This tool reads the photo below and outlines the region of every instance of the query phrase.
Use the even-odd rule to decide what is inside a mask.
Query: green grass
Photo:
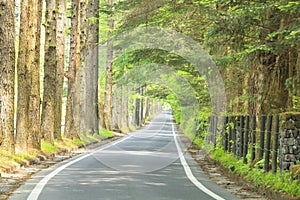
[[[50,143],[43,140],[41,142],[41,151],[33,150],[29,152],[22,154],[16,154],[12,156],[8,156],[4,153],[0,151],[0,172],[2,168],[3,169],[9,168],[18,164],[16,163],[23,164],[27,162],[32,159],[36,158],[39,154],[48,154],[55,153],[61,150],[66,149],[70,149],[74,147],[76,148],[77,147],[91,142],[98,141],[105,138],[109,138],[114,136],[114,133],[110,131],[104,130],[106,129],[101,129],[99,134],[92,135],[86,134],[81,134],[80,139],[76,139],[72,140],[67,138],[62,137],[62,140],[55,140],[54,145]]]
[[[114,133],[111,131],[105,130],[107,129],[100,128],[99,133],[100,137],[103,138],[109,138],[114,136]]]
[[[50,143],[43,140],[41,142],[41,150],[46,153],[49,153],[57,151],[59,149],[58,147],[53,145]]]
[[[213,158],[220,163],[226,168],[235,173],[242,176],[252,182],[255,186],[260,187],[265,187],[270,188],[275,191],[282,191],[287,193],[296,197],[300,197],[300,185],[298,180],[291,181],[289,172],[284,173],[286,174],[281,174],[278,172],[274,174],[270,172],[266,172],[262,169],[255,167],[250,167],[250,164],[244,164],[242,159],[237,159],[234,155],[230,153],[224,152],[222,148],[217,147],[213,153]]]
[[[203,146],[203,139],[200,138],[196,136],[193,141],[193,143],[200,147]]]

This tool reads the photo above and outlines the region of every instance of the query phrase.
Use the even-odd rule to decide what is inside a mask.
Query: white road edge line
[[[37,183],[35,187],[31,192],[27,199],[28,200],[38,200],[38,198],[43,189],[48,182],[55,176],[63,170],[71,165],[76,163],[92,155],[97,152],[105,149],[109,147],[117,144],[131,137],[132,136],[129,136],[122,139],[112,143],[99,148],[85,155],[83,155],[74,160],[71,161],[61,166],[55,170],[50,173]]]
[[[194,175],[193,174],[186,160],[185,159],[184,155],[180,146],[177,140],[177,138],[174,129],[174,122],[172,125],[172,130],[174,139],[178,153],[178,154],[180,158],[181,165],[182,165],[186,174],[186,175],[191,182],[199,189],[208,195],[217,200],[226,200],[223,198],[211,191],[198,181]]]

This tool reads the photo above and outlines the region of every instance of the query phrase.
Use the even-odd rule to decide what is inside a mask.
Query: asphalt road
[[[201,171],[196,162],[185,152],[176,132],[170,111],[165,111],[152,120],[148,126],[141,129],[120,140],[104,146],[93,151],[63,162],[40,172],[35,175],[22,186],[11,196],[10,200],[91,200],[95,199],[112,200],[176,200],[180,199],[185,200],[192,200],[196,199],[203,200],[217,199],[220,200],[224,199],[233,200],[238,198],[232,195],[227,191],[209,180]]]

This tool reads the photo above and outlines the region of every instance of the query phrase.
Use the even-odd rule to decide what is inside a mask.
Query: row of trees
[[[106,63],[104,67],[99,63],[98,44],[117,34],[139,27],[148,27],[153,26],[172,29],[184,34],[201,44],[212,56],[223,78],[226,89],[227,99],[226,106],[228,112],[236,114],[268,114],[289,111],[297,111],[300,107],[299,97],[300,47],[299,35],[300,3],[296,1],[281,0],[277,1],[258,0],[248,1],[216,0],[212,1],[204,0],[171,1],[129,0],[117,1],[109,0],[99,5],[99,0],[46,0],[45,4],[37,0],[21,0],[20,28],[14,16],[15,2],[0,0],[0,43],[2,47],[0,51],[1,60],[0,109],[0,148],[10,153],[25,151],[32,148],[39,149],[41,138],[51,143],[61,138],[61,122],[65,120],[64,137],[77,138],[79,133],[99,133],[99,126],[111,130],[127,130],[132,125],[140,125],[155,103],[145,97],[162,99],[172,105],[176,120],[180,122],[181,106],[177,96],[168,87],[139,80],[137,84],[116,84],[118,80],[136,66],[151,63],[159,63],[175,70],[178,75],[184,77],[195,91],[201,114],[211,112],[211,105],[205,76],[197,71],[184,59],[178,55],[158,49],[142,49],[128,52],[114,60],[113,44],[108,42],[105,57]],[[63,88],[67,88],[65,118],[62,114],[64,92]],[[19,38],[19,43],[14,40],[14,27],[18,30],[15,38]],[[17,93],[17,105],[14,109],[14,97]],[[68,80],[67,87],[64,87],[64,77]],[[139,73],[135,76],[148,77]],[[67,59],[67,69],[63,68]],[[16,136],[14,136],[14,127],[16,127]],[[40,75],[43,80],[40,84]]]
[[[171,29],[182,33],[197,41],[211,54],[221,73],[225,84],[227,97],[226,107],[229,113],[238,114],[269,114],[290,111],[298,111],[300,107],[299,101],[300,49],[300,22],[300,2],[284,0],[275,1],[259,0],[247,1],[215,0],[211,1],[205,0],[173,1],[147,1],[135,0],[133,1],[122,1],[117,4],[118,10],[123,17],[117,28],[120,32],[140,26],[157,26]],[[170,53],[160,53],[156,50],[148,51],[147,60],[151,55],[153,60],[161,61],[179,70],[184,71],[191,76],[186,76],[199,94],[200,105],[209,99],[203,99],[203,89],[197,80],[198,76],[187,63],[183,63],[182,58],[170,59]],[[135,58],[142,58],[144,53],[140,51],[135,53]]]
[[[1,44],[6,48],[1,48],[1,95],[1,128],[0,140],[1,150],[9,154],[13,154],[14,152],[23,153],[31,149],[40,149],[41,145],[41,137],[48,141],[54,144],[54,138],[61,139],[62,105],[63,83],[64,76],[66,19],[66,1],[62,0],[52,1],[25,0],[20,2],[8,1],[5,0],[1,2]],[[79,51],[77,48],[80,41],[76,41],[79,33],[79,29],[72,30],[72,47],[70,51],[70,60],[69,71],[74,72],[79,67],[78,56]],[[79,11],[76,7],[73,11],[72,21],[79,20],[78,15]],[[41,93],[40,83],[41,69],[43,69],[43,92]],[[66,136],[71,138],[77,136],[71,131],[66,128]],[[17,92],[17,102],[16,109],[14,109],[14,98],[15,96],[14,87]],[[16,111],[16,132],[14,135],[14,113]],[[76,76],[71,74],[69,77],[69,84],[72,84],[72,79]],[[43,68],[40,67],[42,54],[44,58],[44,62]],[[43,3],[45,3],[47,9],[43,10]],[[67,114],[67,123],[71,114]],[[45,45],[40,44],[44,39]],[[45,31],[42,35],[42,26]],[[17,73],[15,77],[15,65]],[[17,30],[15,35],[14,33],[15,28]],[[15,9],[20,7],[20,10]],[[45,20],[42,19],[44,15]],[[69,102],[68,105],[73,104]]]
[[[126,87],[122,86],[118,94],[113,91],[114,86],[112,57],[114,52],[109,47],[106,53],[106,66],[99,67],[99,35],[106,35],[102,40],[112,37],[112,32],[114,28],[114,21],[112,17],[113,1],[110,0],[100,7],[104,12],[99,12],[99,0],[74,0],[70,1],[62,0],[31,0],[13,1],[1,0],[0,5],[0,42],[1,46],[0,55],[0,104],[0,148],[2,153],[10,155],[17,153],[26,153],[33,149],[40,150],[42,139],[52,144],[57,140],[62,140],[62,130],[65,138],[76,139],[82,134],[98,134],[102,127],[109,130],[128,131],[131,126],[140,126],[145,120],[147,116],[162,108],[152,100],[144,99],[140,96],[132,97],[138,91],[142,90],[141,86]],[[61,129],[64,122],[64,130]],[[107,70],[98,70],[103,68]]]

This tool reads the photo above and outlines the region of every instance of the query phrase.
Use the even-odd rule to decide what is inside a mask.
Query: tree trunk
[[[121,88],[122,92],[121,99],[121,106],[120,104],[121,112],[121,117],[120,128],[121,132],[126,133],[129,131],[128,126],[128,100],[129,102],[128,95],[128,86],[126,85],[122,85]]]
[[[143,123],[143,112],[144,108],[143,103],[144,105],[143,92],[143,88],[141,85],[139,88],[139,93],[140,97],[139,102],[139,125],[140,127]]]
[[[38,40],[40,39],[38,26],[40,21],[39,2],[38,0],[29,1],[27,0],[23,0],[21,3],[20,44],[19,48],[18,67],[18,81],[17,124],[16,147],[16,152],[25,152],[33,148],[40,149],[40,128],[39,113],[40,109],[39,72],[40,68],[39,63],[37,63],[38,58],[36,56],[40,54],[37,53],[39,44]]]
[[[100,83],[101,82],[99,79],[98,90],[98,103],[99,111],[98,109],[99,115],[98,113],[99,119],[99,124],[102,128],[105,127],[104,116],[104,104],[102,96],[101,86]]]
[[[263,56],[265,57],[262,59],[268,59],[268,63],[261,62],[260,70],[256,73],[259,73],[259,83],[258,87],[259,89],[258,110],[258,114],[273,114],[286,111],[288,92],[286,89],[285,82],[288,77],[288,66],[285,59],[286,54],[276,55],[278,56],[268,54]]]
[[[107,58],[106,65],[106,76],[105,91],[104,110],[104,117],[105,127],[107,130],[111,130],[112,129],[111,125],[112,115],[112,81],[112,64],[113,54],[112,43],[110,42],[108,42],[107,47],[107,55],[106,60]],[[111,15],[110,14],[108,21],[108,30],[109,28],[107,35],[109,40],[111,38],[113,29],[114,29],[114,22]],[[113,0],[108,0],[108,3],[111,7],[113,4]]]
[[[298,78],[297,81],[298,85],[300,82],[300,45],[297,45],[297,54],[296,69],[296,74]],[[297,107],[297,111],[300,111],[300,101],[299,103],[300,97],[300,90],[298,87],[296,93],[296,94],[298,102],[296,106],[295,104],[296,109]]]
[[[56,0],[46,0],[46,14],[45,16],[47,25],[45,30],[46,34],[45,39],[45,53],[44,76],[44,91],[42,113],[42,133],[45,141],[49,142],[54,145],[54,129],[55,125],[56,89],[56,72],[57,68],[56,51],[57,50],[56,43],[57,45],[56,38],[56,24],[57,26],[56,17]]]
[[[0,53],[0,81],[1,79],[0,86],[0,149],[8,155],[14,154],[14,92],[15,60],[14,37],[14,1],[6,0],[0,0],[0,12],[5,14],[0,14],[0,42],[1,46]]]
[[[75,108],[76,121],[75,123],[79,125],[79,131],[81,134],[85,134],[88,132],[86,128],[87,120],[87,112],[86,97],[87,89],[86,80],[87,68],[86,64],[87,52],[87,4],[86,0],[81,0],[80,3],[80,68],[79,72],[77,76],[76,84],[78,89],[76,93],[76,98],[78,102],[78,105],[77,102],[74,108]]]
[[[114,92],[112,95],[112,119],[111,117],[112,130],[117,131],[119,130],[118,121],[119,116],[118,105],[118,96],[116,92]],[[116,91],[116,86],[114,86],[112,91]]]
[[[29,36],[30,32],[29,25],[29,20],[33,19],[31,15],[30,17],[29,4],[28,0],[23,0],[21,3],[20,29],[19,38],[20,38],[19,47],[17,67],[18,79],[18,87],[17,108],[17,112],[16,135],[16,152],[19,153],[26,152],[27,150],[28,126],[28,117],[29,113],[28,108],[29,110],[28,103],[29,105],[30,88],[29,83],[30,77],[29,73],[30,73],[29,63],[33,63],[34,58],[34,54],[35,46],[31,45],[27,46],[30,40]]]
[[[61,136],[62,114],[62,106],[63,90],[64,74],[65,58],[66,30],[66,0],[56,0],[57,2],[57,6],[58,10],[57,15],[57,22],[56,39],[57,43],[56,54],[57,65],[56,76],[56,87],[55,104],[55,108],[54,135],[55,139],[62,140]]]
[[[87,108],[86,112],[88,113],[88,118],[86,127],[88,131],[92,134],[99,133],[99,128],[98,105],[98,66],[99,52],[98,48],[99,36],[99,0],[92,0],[88,2],[87,15],[88,20],[87,39],[87,77],[86,81],[87,91],[86,108]]]
[[[40,65],[41,53],[40,47],[41,43],[41,30],[42,16],[43,2],[38,0],[34,0],[32,4],[37,6],[35,14],[35,20],[36,26],[33,31],[33,35],[34,34],[36,38],[35,51],[35,66],[32,70],[31,75],[31,83],[30,81],[31,87],[29,103],[29,140],[32,140],[30,148],[40,149],[41,147],[41,128],[40,107],[41,103],[40,92],[40,71],[41,63]]]
[[[70,54],[69,59],[70,57],[68,73],[66,75],[68,79],[68,86],[67,103],[66,107],[65,128],[65,137],[68,138],[73,139],[78,138],[78,126],[75,122],[74,117],[74,99],[75,93],[77,88],[75,88],[75,84],[77,72],[79,71],[80,65],[80,1],[78,0],[73,0],[72,4],[72,8],[71,31],[71,37]]]
[[[255,67],[255,63],[251,63],[251,71],[249,76],[248,77],[248,86],[249,84],[248,91],[248,96],[249,94],[248,103],[248,109],[249,115],[256,115],[257,113],[257,95],[257,76],[255,72],[256,68]]]
[[[139,98],[135,98],[134,101],[134,126],[140,126],[140,103],[141,99]],[[139,92],[139,87],[136,92],[140,93]]]

